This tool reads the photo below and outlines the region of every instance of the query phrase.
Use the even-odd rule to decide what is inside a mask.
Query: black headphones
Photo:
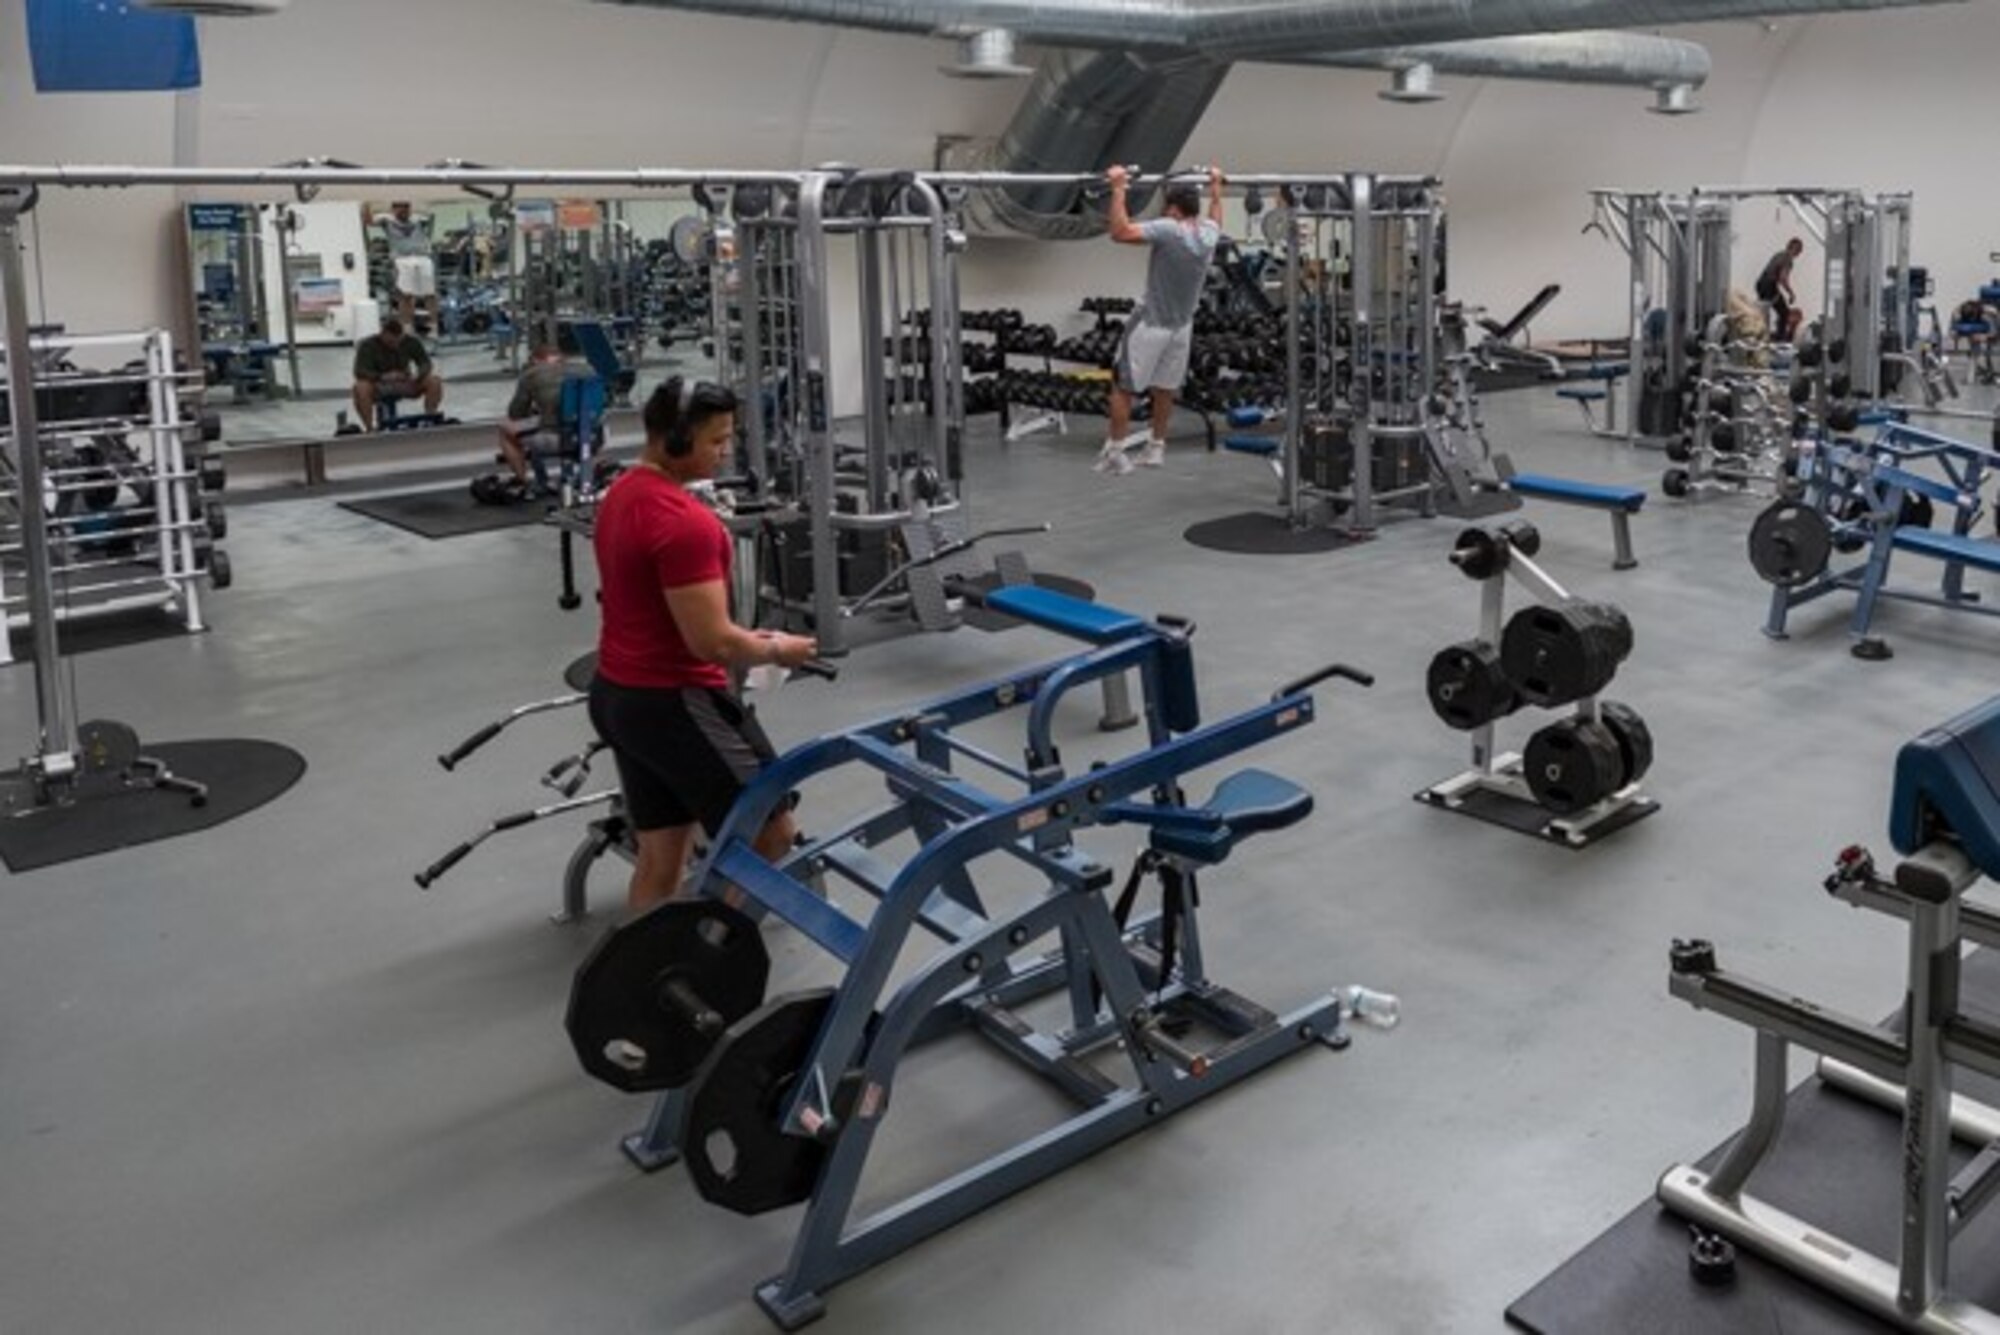
[[[674,417],[666,443],[666,452],[671,457],[684,457],[692,452],[694,442],[692,425],[689,419],[696,388],[696,384],[692,377],[684,375],[679,378],[679,387]]]

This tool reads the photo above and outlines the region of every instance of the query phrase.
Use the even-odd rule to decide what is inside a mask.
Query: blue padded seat
[[[1579,402],[1601,401],[1607,398],[1607,390],[1600,387],[1583,385],[1559,387],[1555,392],[1558,398]]]
[[[1269,457],[1275,455],[1281,447],[1282,442],[1278,438],[1266,436],[1237,434],[1230,434],[1223,437],[1221,442],[1224,449],[1234,452]]]
[[[1894,530],[1893,541],[1896,548],[1943,560],[1961,562],[1984,571],[2000,572],[2000,542],[1983,540],[1908,526],[1900,526]]]
[[[1237,841],[1257,833],[1285,828],[1302,820],[1314,809],[1312,793],[1287,779],[1259,769],[1245,769],[1223,779],[1208,802],[1192,809],[1157,808],[1144,804],[1124,803],[1107,813],[1114,821],[1122,817],[1153,825],[1149,842],[1154,850],[1201,864],[1214,864],[1225,860]]]
[[[1896,850],[1908,856],[1947,831],[1955,836],[1964,854],[1989,878],[2000,879],[2000,697],[1996,697],[1906,743],[1897,756],[1889,831]]]
[[[1025,584],[1000,587],[983,596],[989,608],[1052,631],[1094,644],[1110,643],[1146,631],[1148,623],[1136,615],[1038,586]]]
[[[1250,427],[1262,425],[1268,420],[1269,415],[1265,409],[1251,406],[1237,406],[1228,410],[1227,419],[1231,427]]]
[[[1637,512],[1643,507],[1646,493],[1644,489],[1591,483],[1536,474],[1518,473],[1508,480],[1508,487],[1518,494],[1564,503]]]
[[[1907,421],[1907,411],[1900,408],[1884,408],[1878,407],[1864,410],[1857,414],[1856,423],[1858,427],[1877,426],[1895,422],[1899,423]]]
[[[1608,362],[1606,363],[1593,363],[1577,374],[1577,378],[1609,382],[1626,377],[1629,373],[1629,362]]]

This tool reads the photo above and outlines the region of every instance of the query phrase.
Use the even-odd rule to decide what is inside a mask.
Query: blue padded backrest
[[[562,423],[573,426],[580,424],[586,413],[594,420],[602,419],[607,401],[605,382],[597,376],[571,375],[563,381],[561,388],[560,411]]]
[[[1035,585],[1022,584],[998,588],[985,595],[986,604],[992,609],[1055,632],[1094,644],[1103,644],[1128,637],[1145,630],[1148,624],[1136,615]]]
[[[1908,856],[1946,832],[1955,836],[1964,854],[1989,878],[2000,879],[2000,696],[1928,731],[1903,746],[1897,759],[1890,817],[1890,837],[1897,851]]]
[[[600,377],[609,382],[615,382],[624,368],[608,334],[601,323],[594,321],[575,321],[570,328],[577,347]]]

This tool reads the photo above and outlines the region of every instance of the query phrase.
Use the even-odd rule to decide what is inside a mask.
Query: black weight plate
[[[771,962],[758,928],[745,914],[717,901],[699,899],[664,903],[607,933],[576,971],[564,1023],[581,1065],[594,1077],[625,1092],[652,1092],[686,1085],[709,1054],[723,1027],[754,1011],[763,999]],[[669,999],[670,989],[698,997],[711,1014],[692,1016]]]
[[[1931,528],[1935,514],[1934,504],[1929,496],[1913,492],[1906,492],[1903,501],[1899,527]]]
[[[1523,757],[1524,775],[1535,800],[1546,809],[1560,815],[1584,810],[1617,791],[1624,763],[1616,737],[1603,724],[1572,718],[1544,727],[1531,737]]]
[[[1476,581],[1483,581],[1496,575],[1505,569],[1508,554],[1506,546],[1491,533],[1481,528],[1468,528],[1461,532],[1455,542],[1450,559],[1467,577]]]
[[[1691,483],[1691,476],[1687,469],[1680,468],[1672,468],[1663,473],[1661,486],[1663,494],[1671,498],[1681,498],[1689,494]]]
[[[714,1047],[689,1089],[681,1150],[690,1175],[703,1199],[741,1214],[755,1215],[804,1201],[810,1196],[829,1147],[816,1140],[785,1134],[780,1127],[785,1105],[833,1002],[834,990],[825,988],[779,997],[735,1022]]]
[[[1531,523],[1525,520],[1515,520],[1501,525],[1499,532],[1513,549],[1522,555],[1532,558],[1540,551],[1541,542],[1538,529]]]
[[[111,720],[92,720],[81,725],[77,732],[81,764],[85,773],[96,775],[124,775],[140,757],[140,742],[136,731],[127,724]]]
[[[1502,670],[1499,653],[1485,641],[1473,640],[1447,646],[1434,657],[1427,672],[1427,695],[1435,714],[1448,726],[1465,732],[1515,712],[1522,702]]]
[[[1636,782],[1648,772],[1654,757],[1653,743],[1649,729],[1637,711],[1622,703],[1609,700],[1601,700],[1598,707],[1601,722],[1608,728],[1618,743],[1623,764],[1621,788]]]
[[[1579,602],[1572,605],[1576,610],[1588,618],[1591,624],[1591,633],[1610,656],[1614,666],[1630,657],[1634,644],[1633,628],[1627,615],[1617,605],[1601,602]]]
[[[1572,603],[1554,606],[1535,605],[1521,609],[1509,621],[1502,635],[1501,660],[1506,677],[1528,703],[1549,707],[1570,703],[1604,688],[1616,670],[1615,645],[1608,642],[1607,628],[1593,605]]]
[[[1815,509],[1779,500],[1760,513],[1752,527],[1748,542],[1749,556],[1754,569],[1767,583],[1786,588],[1797,587],[1819,576],[1827,567],[1833,548],[1831,528],[1826,518]]]

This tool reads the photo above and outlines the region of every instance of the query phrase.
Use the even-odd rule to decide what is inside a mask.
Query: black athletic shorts
[[[752,712],[727,691],[709,688],[632,688],[610,682],[595,676],[588,697],[592,725],[614,753],[629,820],[637,831],[650,831],[698,822],[713,837],[741,792],[777,754]]]

